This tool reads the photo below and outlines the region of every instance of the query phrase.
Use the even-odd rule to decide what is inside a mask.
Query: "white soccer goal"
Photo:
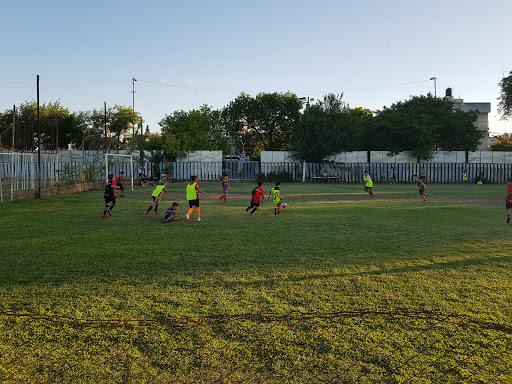
[[[129,158],[130,160],[130,168],[131,186],[131,190],[134,191],[134,176],[133,159],[133,155],[110,154],[107,152],[105,155],[105,179],[107,184],[108,182],[108,176],[109,172],[108,159],[109,156],[114,157]]]

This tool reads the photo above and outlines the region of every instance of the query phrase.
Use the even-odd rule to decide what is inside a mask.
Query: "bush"
[[[285,182],[292,182],[296,181],[294,175],[288,172],[284,171],[279,171],[281,172],[272,172],[266,175],[262,174],[258,174],[257,181],[268,182],[274,182],[280,180],[278,181]]]

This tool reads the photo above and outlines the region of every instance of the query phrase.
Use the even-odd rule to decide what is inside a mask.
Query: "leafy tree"
[[[222,114],[227,132],[230,136],[234,145],[238,151],[247,153],[254,157],[258,157],[261,150],[280,150],[289,148],[293,128],[299,121],[302,103],[294,93],[260,93],[255,97],[242,93],[224,109]]]
[[[133,111],[131,107],[127,107],[116,105],[112,108],[109,108],[107,115],[107,119],[110,132],[114,133],[117,137],[118,141],[120,141],[120,136],[123,135],[129,134],[133,127],[133,123],[136,122],[141,121],[141,117],[139,113]]]
[[[465,112],[455,109],[452,101],[440,98],[436,98],[429,94],[425,96],[415,96],[404,102],[398,102],[377,112],[377,116],[369,121],[366,127],[362,147],[367,150],[388,150],[392,155],[404,151],[409,151],[420,159],[428,159],[432,157],[433,151],[437,148],[450,151],[459,150],[471,151],[477,149],[482,135],[475,127],[476,116],[475,112]]]
[[[496,136],[496,138],[497,142],[491,145],[490,149],[493,151],[512,151],[512,142],[510,141],[510,137],[506,134],[500,136]]]
[[[174,156],[179,156],[185,153],[197,150],[221,150],[226,153],[229,149],[228,140],[223,134],[222,126],[220,116],[220,111],[212,109],[205,104],[198,110],[193,110],[189,112],[181,111],[175,111],[172,115],[168,115],[158,123],[162,130],[162,137],[163,147],[167,154]]]
[[[498,105],[498,109],[504,119],[508,119],[508,118],[512,117],[512,70],[507,77],[503,77],[499,84],[500,88],[500,97],[498,98],[499,102]]]
[[[295,153],[296,159],[305,160],[311,162],[321,163],[328,157],[345,150],[353,150],[356,145],[358,140],[357,127],[357,121],[361,117],[356,113],[349,113],[349,107],[342,99],[343,95],[328,94],[320,101],[305,110],[303,114],[300,122],[293,131],[292,138],[292,149]]]

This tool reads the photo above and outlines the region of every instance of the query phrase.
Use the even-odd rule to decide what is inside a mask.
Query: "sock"
[[[190,208],[187,213],[189,216],[191,216],[189,215],[193,212],[193,208]]]
[[[158,205],[159,204],[155,205],[155,213],[157,213]]]
[[[251,211],[251,215],[252,214],[256,211],[258,207],[253,207],[255,208]]]
[[[145,211],[148,213],[152,210],[153,206],[151,206]]]
[[[108,209],[108,205],[105,205],[104,209],[103,214],[106,214]]]
[[[116,203],[112,203],[109,209],[111,212],[113,208],[114,208],[115,204]]]
[[[200,217],[200,208],[198,207],[196,207],[196,209],[198,220]]]
[[[251,206],[249,206],[246,208],[246,212],[250,210]]]

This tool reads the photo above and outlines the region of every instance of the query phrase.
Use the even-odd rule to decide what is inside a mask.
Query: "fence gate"
[[[225,160],[223,165],[223,172],[228,175],[231,180],[246,181],[255,181],[260,173],[259,161]]]

